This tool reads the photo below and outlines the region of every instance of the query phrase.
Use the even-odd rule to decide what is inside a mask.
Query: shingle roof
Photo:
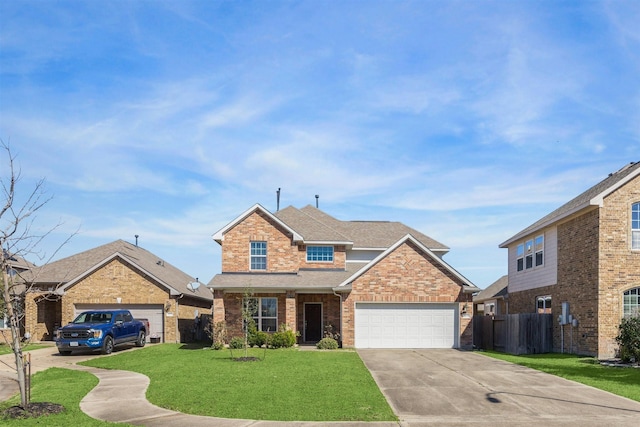
[[[352,240],[348,237],[342,234],[329,224],[326,224],[301,210],[290,206],[275,213],[274,215],[289,226],[297,231],[304,239],[307,242],[321,241],[326,242],[339,242],[347,244],[352,244]]]
[[[200,286],[194,292],[189,285],[195,279],[147,250],[122,240],[118,240],[80,253],[79,253],[32,270],[31,278],[35,284],[50,285],[60,285],[63,289],[73,284],[78,280],[88,275],[111,259],[118,257],[148,275],[160,285],[166,288],[174,295],[181,294],[207,300],[212,300],[211,292],[204,286]]]
[[[381,221],[341,221],[310,205],[308,205],[299,210],[291,206],[274,214],[279,218],[300,233],[306,241],[335,241],[346,240],[352,242],[354,249],[365,248],[386,249],[395,243],[405,235],[410,234],[431,250],[438,252],[448,251],[448,247],[416,230],[399,222]]]
[[[499,298],[503,298],[507,295],[508,285],[508,275],[504,275],[492,284],[483,290],[473,297],[473,302],[482,302],[487,300]]]
[[[552,224],[580,211],[591,206],[601,206],[603,199],[612,192],[640,174],[640,162],[632,162],[616,172],[609,174],[608,177],[550,213],[518,233],[499,245],[501,247],[506,247],[513,242]]]
[[[295,273],[222,273],[214,276],[207,286],[219,289],[247,289],[258,288],[262,289],[266,288],[271,289],[312,289],[316,290],[323,289],[328,291],[332,288],[337,286],[357,271],[363,268],[365,264],[359,263],[348,263],[346,270],[308,270],[302,269]]]

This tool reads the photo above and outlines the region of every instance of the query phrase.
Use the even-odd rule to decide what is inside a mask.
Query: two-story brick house
[[[212,236],[222,246],[222,272],[214,277],[208,285],[214,292],[213,313],[214,322],[225,322],[231,336],[242,335],[242,303],[249,292],[260,308],[253,314],[258,328],[264,331],[276,331],[282,323],[300,334],[300,343],[314,343],[322,338],[324,328],[331,324],[334,332],[340,333],[344,347],[413,348],[469,348],[472,344],[471,320],[472,314],[472,293],[479,290],[441,258],[449,248],[417,231],[399,222],[341,221],[310,205],[300,209],[290,207],[272,213],[257,203]]]
[[[616,337],[622,316],[637,315],[640,304],[640,162],[629,164],[499,245],[508,249],[508,297],[510,313],[545,312],[554,314],[554,350],[591,355],[602,358],[613,357],[617,350]],[[566,316],[561,323],[559,318],[563,312],[563,302]]]

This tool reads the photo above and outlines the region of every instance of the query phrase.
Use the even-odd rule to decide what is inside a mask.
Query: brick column
[[[286,298],[286,316],[285,323],[291,330],[296,331],[297,322],[296,321],[297,316],[296,291],[287,291]]]
[[[224,294],[222,290],[214,290],[213,299],[213,323],[214,325],[219,322],[225,322],[225,317]]]

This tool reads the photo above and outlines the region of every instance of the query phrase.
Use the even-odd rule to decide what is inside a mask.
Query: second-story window
[[[539,266],[543,265],[544,261],[544,237],[545,236],[541,235],[535,238],[535,266]]]
[[[524,244],[519,244],[517,247],[516,255],[517,263],[517,271],[522,271],[524,268]]]
[[[631,222],[632,234],[632,250],[640,250],[640,202],[632,204],[632,215]]]
[[[334,252],[333,246],[307,246],[306,258],[307,262],[333,262]]]
[[[264,241],[252,241],[250,244],[250,270],[267,270],[267,243]]]
[[[525,243],[525,269],[529,269],[533,267],[533,240],[527,240]]]

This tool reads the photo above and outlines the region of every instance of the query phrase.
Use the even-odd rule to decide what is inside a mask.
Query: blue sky
[[[627,163],[640,160],[640,1],[300,1],[172,1],[120,1],[0,1],[0,138],[10,143],[22,173],[19,190],[28,193],[38,178],[46,178],[46,190],[53,199],[39,213],[36,224],[44,230],[62,221],[41,247],[43,260],[72,232],[81,231],[55,255],[56,259],[118,239],[133,241],[138,233],[140,245],[206,283],[220,270],[220,248],[210,236],[256,202],[275,211],[277,188],[282,188],[281,207],[314,204],[317,193],[321,209],[342,220],[400,220],[451,247],[444,259],[482,289],[507,272],[506,253],[498,244]],[[6,177],[6,157],[2,157],[1,174]]]

